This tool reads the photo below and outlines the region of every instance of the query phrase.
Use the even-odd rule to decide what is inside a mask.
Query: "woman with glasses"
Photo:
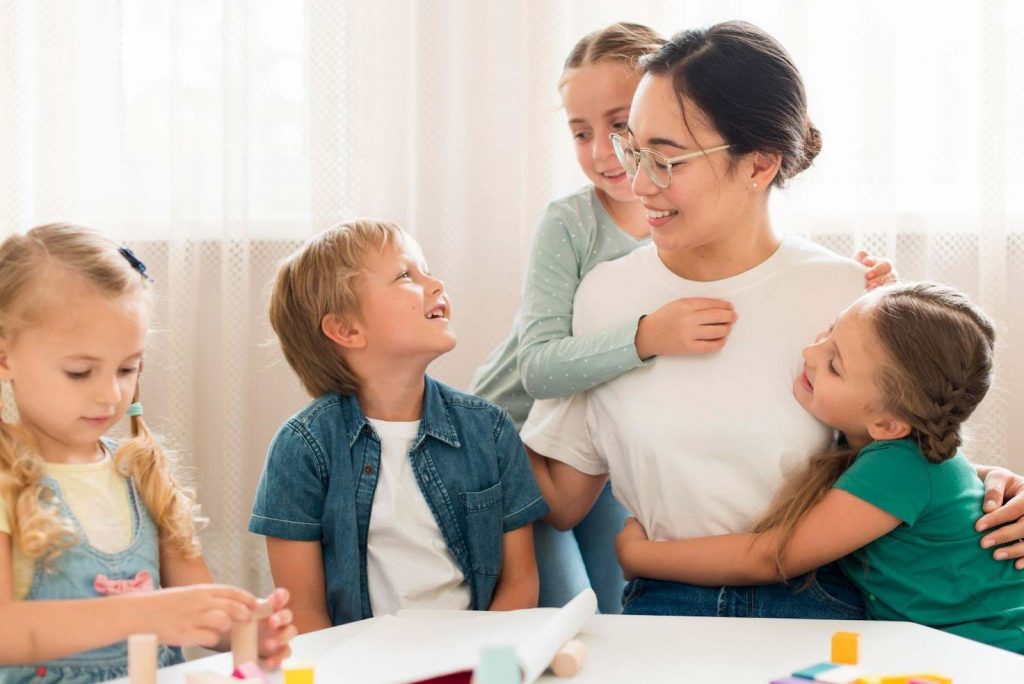
[[[809,120],[801,77],[786,51],[770,36],[748,23],[731,22],[679,34],[641,64],[645,72],[634,97],[626,131],[612,136],[615,151],[647,213],[653,243],[593,269],[580,284],[573,308],[573,335],[586,335],[638,317],[637,355],[654,361],[571,398],[536,402],[523,431],[538,481],[551,509],[547,522],[568,529],[584,516],[610,477],[615,494],[655,541],[745,531],[768,504],[785,474],[828,446],[832,433],[803,410],[791,394],[792,379],[800,372],[800,348],[864,290],[864,268],[813,243],[775,230],[768,209],[772,191],[809,166],[821,148],[821,137]],[[623,600],[628,613],[863,619],[863,599],[836,569],[826,566],[801,593],[802,580],[764,587],[703,587],[639,578],[627,585]],[[666,356],[639,343],[650,312],[684,297],[731,301],[737,317],[721,349],[708,354]],[[999,500],[1006,481],[1018,492],[1024,481],[1001,470],[977,467]],[[1017,519],[1024,511],[1024,500],[997,512],[998,520]]]
[[[639,59],[658,50],[666,42],[654,30],[638,24],[616,23],[587,35],[578,41],[565,61],[559,88],[578,164],[590,183],[579,190],[550,202],[538,221],[531,248],[522,303],[509,336],[497,346],[476,373],[468,391],[505,407],[518,427],[522,427],[535,399],[567,398],[641,366],[645,359],[666,355],[711,353],[723,346],[734,315],[731,303],[702,297],[675,300],[639,315],[586,335],[572,335],[573,300],[580,281],[595,265],[624,255],[649,242],[650,228],[647,213],[630,188],[630,178],[618,158],[612,139],[624,133],[632,99],[641,77]],[[540,580],[540,606],[562,606],[588,585],[595,591],[601,613],[620,612],[624,582],[614,549],[614,537],[628,514],[606,486],[586,516],[570,531],[560,532],[542,522],[535,525],[534,535]],[[864,275],[870,285],[889,276],[891,264],[864,256],[865,263],[874,267]]]

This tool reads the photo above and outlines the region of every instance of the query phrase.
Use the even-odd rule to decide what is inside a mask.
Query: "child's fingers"
[[[252,612],[248,605],[231,599],[220,597],[215,597],[213,604],[217,609],[224,612],[231,620],[239,622],[244,622],[252,619]]]
[[[290,594],[286,588],[281,587],[275,589],[266,599],[270,604],[274,612],[278,611],[287,604],[290,598]]]
[[[242,604],[250,609],[254,609],[257,604],[257,599],[252,593],[240,588],[228,585],[209,585],[216,597],[232,600]]]
[[[731,324],[705,324],[699,326],[695,336],[696,340],[715,340],[724,339],[729,333],[731,329]]]
[[[196,645],[206,648],[213,648],[219,644],[222,632],[199,628],[194,633],[194,637],[191,641]]]
[[[293,620],[293,614],[291,610],[287,609],[283,609],[272,615],[270,625],[275,628],[280,628],[292,624]]]
[[[226,611],[219,609],[213,609],[205,612],[200,619],[200,629],[211,631],[218,634],[222,634],[230,630],[234,622],[232,618]]]

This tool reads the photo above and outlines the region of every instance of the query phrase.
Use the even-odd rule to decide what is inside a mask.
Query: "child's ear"
[[[328,338],[344,349],[358,349],[366,346],[366,338],[358,323],[337,314],[326,314],[321,321],[321,330]]]
[[[911,427],[907,421],[895,417],[888,414],[882,414],[874,419],[868,426],[869,435],[875,440],[887,440],[900,439],[909,435],[911,431]]]

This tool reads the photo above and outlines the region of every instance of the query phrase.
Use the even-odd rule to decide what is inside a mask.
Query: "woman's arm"
[[[537,607],[539,591],[539,579],[534,551],[532,525],[528,524],[517,529],[504,533],[502,541],[503,557],[501,572],[489,609],[493,611],[511,610]]]
[[[203,585],[152,592],[76,600],[24,601],[14,599],[11,544],[10,534],[0,533],[0,664],[27,664],[60,658],[123,641],[134,633],[149,632],[156,633],[160,641],[168,644],[213,646],[235,620],[247,620],[256,601],[250,593],[233,587],[214,585]]]
[[[275,585],[287,589],[291,597],[291,609],[294,616],[294,624],[300,634],[333,626],[327,610],[322,550],[319,541],[295,541],[267,536],[268,557]]]
[[[559,530],[572,529],[584,518],[596,501],[608,478],[608,474],[596,475],[589,475],[559,461],[547,458],[526,447],[535,479],[550,510],[543,520]]]
[[[751,533],[722,535],[682,540],[650,541],[637,521],[631,519],[616,540],[616,549],[626,576],[685,582],[702,586],[749,585],[769,584],[802,574],[844,556],[895,529],[901,520],[843,490],[833,489],[797,525],[784,555],[781,574],[774,558],[779,536],[778,530],[756,535]]]

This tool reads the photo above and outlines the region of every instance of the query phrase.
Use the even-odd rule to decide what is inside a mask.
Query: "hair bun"
[[[801,170],[808,168],[813,162],[820,152],[822,147],[822,138],[819,130],[808,122],[808,128],[804,138],[804,149],[805,161]]]

